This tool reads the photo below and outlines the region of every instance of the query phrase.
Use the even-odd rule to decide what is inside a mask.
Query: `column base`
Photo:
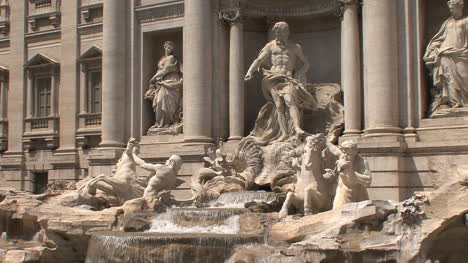
[[[124,148],[126,145],[124,143],[116,141],[102,141],[99,145],[100,148]]]
[[[241,136],[230,136],[228,139],[228,141],[238,141],[242,140],[243,137]]]
[[[187,143],[212,143],[214,142],[213,138],[204,136],[184,136],[184,142]]]
[[[358,135],[362,133],[362,130],[358,129],[346,129],[343,134],[346,135]]]
[[[364,132],[364,136],[376,136],[374,137],[393,135],[401,135],[402,129],[398,127],[378,127],[374,128],[366,129]]]

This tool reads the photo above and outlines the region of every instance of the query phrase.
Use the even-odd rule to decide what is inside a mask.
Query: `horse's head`
[[[322,150],[326,148],[326,138],[323,133],[319,133],[317,134],[308,136],[306,139],[305,148],[306,151],[309,150],[321,152]]]

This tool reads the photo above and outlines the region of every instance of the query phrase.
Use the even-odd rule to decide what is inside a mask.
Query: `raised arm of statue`
[[[339,148],[339,147],[336,146],[331,143],[327,140],[326,145],[329,151],[334,155],[339,158],[343,153]]]
[[[270,44],[268,44],[260,51],[259,55],[254,61],[247,72],[245,77],[245,81],[251,80],[253,76],[252,77],[253,72],[254,72],[259,69],[266,60],[270,57],[271,53]]]
[[[143,169],[149,171],[154,172],[162,166],[161,164],[151,164],[147,163],[136,155],[136,154],[133,153],[133,158],[136,164],[142,168]]]

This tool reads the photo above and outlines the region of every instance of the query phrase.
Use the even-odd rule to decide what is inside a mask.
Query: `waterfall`
[[[248,211],[250,210],[237,208],[232,209],[220,208],[206,208],[202,209],[192,208],[172,208],[166,213],[160,215],[153,220],[152,225],[149,232],[168,233],[210,233],[233,234],[238,234],[240,229],[239,220],[239,215],[250,212]]]
[[[276,193],[270,192],[256,192],[243,191],[239,192],[230,192],[221,194],[216,203],[217,206],[226,207],[234,208],[239,207],[243,208],[246,203],[253,201],[262,201],[268,203],[274,201],[276,198]]]
[[[257,243],[263,241],[263,237],[255,235],[198,234],[194,233],[186,234],[162,233],[136,233],[114,232],[107,232],[93,235],[89,244],[86,263],[110,263],[121,262],[132,263],[159,262],[182,263],[186,262],[197,263],[211,263],[224,262],[232,254],[232,250],[235,245]]]

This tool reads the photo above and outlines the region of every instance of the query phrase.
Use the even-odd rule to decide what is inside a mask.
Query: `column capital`
[[[360,1],[358,0],[338,0],[339,3],[341,3],[343,7],[355,5],[358,5]]]
[[[348,8],[352,8],[356,7],[360,4],[360,0],[337,0],[341,5],[340,9],[339,7],[338,15],[342,21],[343,17],[343,16],[345,12]]]
[[[32,80],[34,78],[34,74],[33,70],[28,69],[27,71],[27,75],[30,80]]]
[[[243,17],[241,13],[240,9],[236,9],[238,10],[231,10],[223,11],[219,12],[219,19],[223,22],[231,26],[236,24],[238,23],[242,23],[243,21]]]

